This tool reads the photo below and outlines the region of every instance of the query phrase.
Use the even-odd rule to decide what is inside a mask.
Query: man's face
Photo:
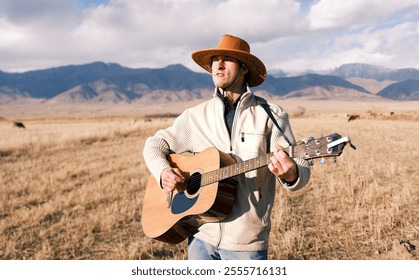
[[[236,59],[228,56],[223,56],[214,56],[212,59],[212,75],[213,81],[216,87],[225,88],[223,89],[238,87],[241,89],[244,80],[244,76],[247,71],[248,70],[241,66],[240,62]]]

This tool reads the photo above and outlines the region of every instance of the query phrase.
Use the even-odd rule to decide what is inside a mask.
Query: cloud
[[[0,1],[0,34],[2,38],[0,42],[0,69],[4,69],[13,71],[26,70],[53,66],[57,66],[57,63],[68,62],[68,54],[71,54],[72,47],[72,43],[69,38],[71,30],[79,20],[75,4],[70,1],[61,0],[57,1],[38,0],[32,1],[14,0],[16,1]],[[73,52],[73,57],[79,55]],[[3,38],[9,38],[4,41]]]
[[[282,34],[287,35],[295,29],[291,23],[299,11],[299,5],[291,0],[275,1],[262,1],[255,5],[253,1],[245,0],[215,1],[136,1],[120,0],[111,2],[109,6],[104,6],[90,11],[74,32],[74,39],[84,45],[84,49],[91,47],[100,53],[108,54],[117,52],[121,49],[137,57],[139,64],[147,61],[152,66],[170,63],[185,62],[185,57],[189,60],[191,52],[197,49],[214,47],[223,33],[230,33],[245,38],[250,41],[263,42]],[[128,58],[128,55],[116,54],[121,59]]]
[[[323,69],[336,66],[341,63],[354,61],[398,66],[417,66],[416,59],[419,55],[418,40],[418,0],[397,1],[393,0],[383,1],[374,0],[368,1],[355,0],[351,1],[313,0],[306,1],[286,0],[226,0],[222,1],[204,0],[96,0],[92,2],[77,0],[31,0],[1,0],[0,5],[0,69],[8,71],[20,71],[72,64],[80,64],[95,61],[115,62],[130,67],[163,67],[169,64],[181,63],[195,71],[203,71],[191,61],[190,53],[199,49],[215,47],[222,34],[228,33],[244,38],[251,44],[252,52],[264,61],[268,69],[279,68],[286,70]]]
[[[311,30],[341,28],[352,28],[381,21],[386,19],[392,15],[401,12],[406,12],[412,9],[417,9],[419,6],[419,1],[415,0],[400,1],[398,0],[388,0],[384,1],[380,0],[370,0],[368,1],[362,0],[340,1],[328,0],[321,0],[312,6],[308,17],[309,25]]]
[[[309,69],[324,70],[336,68],[343,64],[352,63],[364,63],[392,68],[406,68],[408,67],[419,68],[419,61],[411,58],[418,57],[419,43],[419,22],[404,22],[387,28],[380,29],[366,28],[353,33],[341,33],[326,38],[319,35],[310,37],[306,35],[304,38],[312,47],[308,49],[297,50],[292,57],[284,58],[278,68],[282,68],[291,71],[298,71],[302,69]],[[286,42],[291,45],[294,44],[303,43],[295,38],[296,42]]]
[[[60,0],[53,1],[49,0],[2,0],[0,3],[0,17],[4,17],[17,24],[23,24],[43,22],[44,23],[52,23],[58,19],[66,19],[71,13],[76,11],[76,4],[74,1]]]
[[[276,0],[255,2],[248,0],[213,1],[179,0],[161,0],[151,1],[115,0],[79,11],[77,3],[73,1],[50,1],[44,0],[32,1],[28,7],[19,1],[6,0],[2,2],[4,13],[0,15],[1,19],[8,23],[0,25],[0,29],[10,37],[18,31],[21,36],[13,49],[4,45],[0,47],[0,51],[5,51],[14,57],[14,62],[4,60],[0,66],[4,69],[18,69],[46,67],[56,63],[80,63],[95,60],[115,61],[129,66],[144,67],[158,67],[173,63],[182,63],[194,67],[190,59],[190,53],[198,49],[215,46],[222,34],[229,33],[245,38],[257,45],[278,36],[287,36],[298,28],[299,3],[289,0]],[[35,58],[23,61],[18,58],[24,53],[27,59],[32,53]],[[36,62],[39,66],[30,64]]]

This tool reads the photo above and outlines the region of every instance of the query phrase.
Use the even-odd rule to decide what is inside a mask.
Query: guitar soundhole
[[[186,193],[191,196],[197,194],[200,189],[201,181],[201,177],[202,177],[201,173],[196,172],[191,175],[187,183]]]

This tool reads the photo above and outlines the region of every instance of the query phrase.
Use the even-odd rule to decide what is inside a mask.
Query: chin
[[[221,81],[217,79],[213,79],[214,85],[217,87],[222,88],[226,86],[226,83],[223,81]]]

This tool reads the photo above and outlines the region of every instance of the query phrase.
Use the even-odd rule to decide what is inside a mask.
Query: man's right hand
[[[161,179],[162,187],[166,190],[171,192],[175,190],[176,189],[182,189],[186,180],[179,168],[166,167],[162,172],[161,175]]]

